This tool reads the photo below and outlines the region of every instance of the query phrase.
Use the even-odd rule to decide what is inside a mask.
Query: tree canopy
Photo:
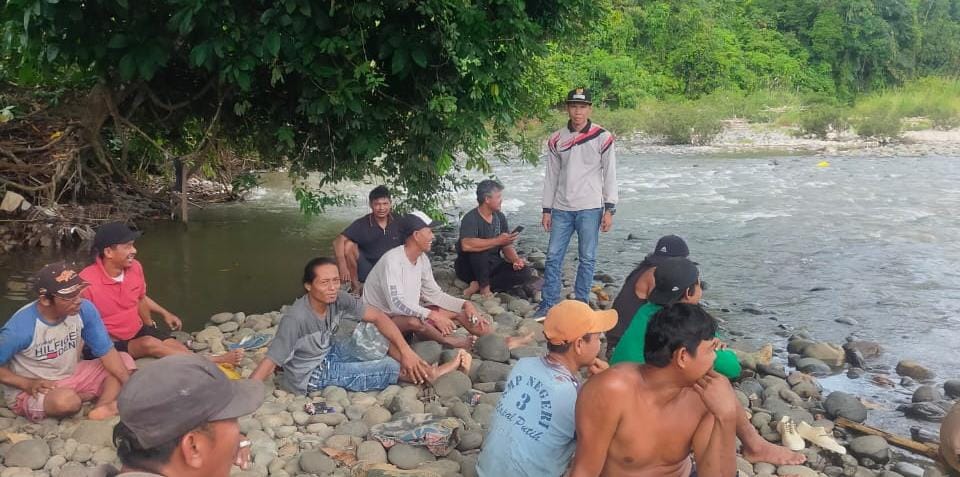
[[[4,11],[9,80],[20,81],[45,73],[55,78],[67,71],[90,73],[106,89],[109,115],[114,121],[88,121],[111,129],[90,132],[125,144],[138,142],[162,161],[171,157],[196,159],[215,141],[228,141],[232,147],[257,152],[263,160],[288,164],[295,173],[320,172],[320,189],[302,188],[296,192],[308,211],[337,200],[325,186],[347,179],[382,178],[403,188],[414,205],[435,205],[434,195],[458,184],[457,167],[489,168],[485,156],[492,142],[518,120],[536,113],[555,98],[546,97],[531,59],[543,56],[551,40],[568,41],[578,36],[582,27],[603,14],[603,4],[586,0],[458,0],[340,1],[284,0],[262,1],[212,0],[9,0]],[[97,144],[99,156],[110,155],[109,147]]]

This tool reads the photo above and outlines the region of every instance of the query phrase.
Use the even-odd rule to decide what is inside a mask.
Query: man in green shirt
[[[699,271],[694,263],[684,258],[670,258],[657,267],[654,273],[655,286],[648,297],[648,301],[639,308],[634,316],[630,325],[615,349],[610,361],[611,365],[622,362],[644,363],[644,348],[647,326],[651,318],[665,306],[677,303],[698,304],[703,294],[699,278]],[[738,378],[741,372],[741,367],[735,353],[726,349],[717,350],[714,370],[732,380]]]
[[[702,290],[699,271],[695,263],[687,258],[669,258],[658,265],[654,273],[654,288],[648,296],[648,302],[641,306],[615,349],[610,361],[611,366],[620,363],[645,363],[644,353],[647,327],[651,319],[663,308],[677,303],[698,304],[702,296]],[[736,433],[743,445],[741,451],[744,458],[751,462],[765,462],[777,465],[799,464],[805,461],[805,457],[784,447],[775,445],[765,440],[751,424],[744,409],[740,408],[738,417]],[[718,373],[730,379],[737,379],[741,372],[741,365],[732,350],[718,348],[713,367]]]

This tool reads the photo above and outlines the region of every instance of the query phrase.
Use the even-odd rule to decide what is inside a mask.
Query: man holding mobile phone
[[[477,196],[478,206],[464,215],[461,221],[455,266],[457,277],[470,285],[464,291],[464,296],[468,298],[477,292],[487,297],[498,291],[508,291],[521,286],[531,284],[535,279],[533,271],[517,253],[514,244],[523,229],[522,225],[511,232],[505,216],[501,211],[503,185],[497,181],[488,179],[480,182],[477,187]]]

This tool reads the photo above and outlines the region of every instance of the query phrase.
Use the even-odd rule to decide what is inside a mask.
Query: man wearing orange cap
[[[480,477],[563,475],[572,457],[575,446],[575,425],[574,412],[580,384],[579,374],[581,369],[588,368],[591,376],[608,368],[608,364],[597,358],[600,350],[600,334],[613,328],[618,320],[615,310],[595,311],[582,301],[566,300],[549,309],[544,324],[544,333],[548,341],[546,356],[520,359],[509,375],[505,390],[498,403],[491,427],[478,461],[477,471]]]

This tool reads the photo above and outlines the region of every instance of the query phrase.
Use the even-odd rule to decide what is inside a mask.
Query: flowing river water
[[[940,378],[960,377],[960,223],[953,215],[960,207],[960,168],[951,157],[893,158],[835,158],[819,156],[667,155],[623,155],[618,162],[620,201],[613,231],[601,237],[597,269],[620,280],[649,252],[658,236],[674,233],[685,238],[711,286],[704,297],[727,323],[726,328],[750,345],[772,342],[782,348],[784,328],[804,329],[817,339],[841,343],[847,335],[881,343],[886,351],[876,364],[891,367],[900,359],[915,359],[934,370]],[[169,222],[142,224],[147,232],[136,244],[148,277],[148,294],[183,318],[187,328],[198,329],[210,315],[222,311],[264,312],[278,309],[303,292],[298,280],[302,265],[309,257],[330,254],[332,238],[365,209],[363,198],[369,186],[355,186],[360,205],[335,209],[320,217],[303,217],[283,174],[270,174],[246,202],[212,206],[192,212],[189,227]],[[504,209],[512,225],[526,225],[519,247],[545,249],[547,236],[539,226],[542,168],[526,165],[498,165],[494,171],[506,186]],[[0,282],[6,285],[0,304],[0,323],[30,298],[28,275],[57,256],[30,250],[0,256]],[[840,376],[826,380],[828,388],[847,389],[885,401],[902,400],[904,391],[888,391]],[[469,190],[457,200],[464,212],[475,203]],[[840,317],[853,318],[857,325],[837,323]],[[73,251],[68,258],[86,260],[85,254]]]

